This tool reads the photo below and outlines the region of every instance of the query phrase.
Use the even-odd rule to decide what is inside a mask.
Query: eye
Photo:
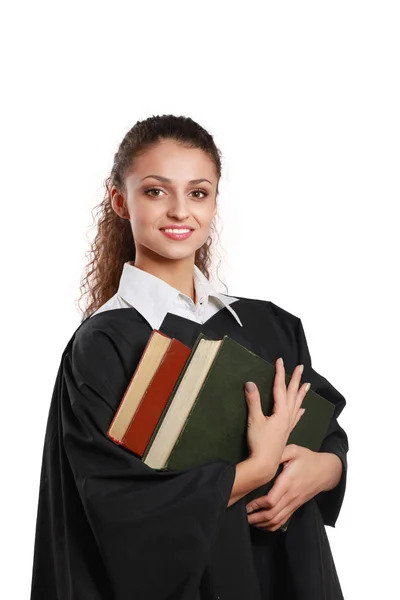
[[[150,194],[150,192],[161,192],[163,191],[159,188],[153,187],[145,190],[144,193],[154,198],[155,197],[160,197],[160,194],[154,195]],[[204,195],[201,197],[197,196],[196,199],[201,200],[209,195],[208,194],[205,190],[200,189],[196,189],[191,192],[192,193],[199,193]]]
[[[203,194],[203,197],[201,198],[197,197],[197,199],[202,200],[200,199],[204,199],[203,198],[208,196],[208,193],[205,191],[200,189],[196,189],[195,191],[194,189],[192,193],[199,193]]]
[[[154,188],[149,188],[145,190],[145,194],[147,194],[151,196],[149,197],[159,197],[159,195],[154,196],[150,195],[149,192],[156,191],[163,191],[159,189],[161,188],[156,188],[152,187]]]

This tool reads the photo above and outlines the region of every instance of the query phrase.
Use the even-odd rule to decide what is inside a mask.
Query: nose
[[[176,218],[182,220],[186,218],[190,215],[188,207],[187,200],[184,194],[171,194],[168,209],[168,216]]]

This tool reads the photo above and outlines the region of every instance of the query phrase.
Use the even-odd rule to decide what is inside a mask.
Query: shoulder
[[[101,368],[107,360],[106,356],[109,352],[110,342],[115,337],[110,333],[112,330],[112,322],[115,318],[118,311],[110,310],[100,312],[94,316],[92,315],[81,322],[71,338],[69,345],[69,352],[73,369],[78,368],[88,370],[96,370],[96,365]]]
[[[269,300],[236,296],[226,296],[226,298],[235,298],[236,300],[231,305],[233,309],[239,313],[239,310],[243,315],[247,314],[255,319],[260,318],[267,318],[275,320],[283,325],[295,328],[297,327],[300,320],[298,316],[290,312],[284,308]]]
[[[255,298],[238,297],[238,300],[231,305],[240,319],[243,326],[242,334],[251,344],[254,352],[272,364],[279,356],[283,356],[288,369],[295,368],[299,346],[299,326],[300,320],[296,314],[272,301]]]
[[[142,350],[146,343],[149,336],[149,329],[148,325],[141,315],[133,308],[102,310],[85,319],[75,331],[70,341],[71,356],[73,360],[98,362],[99,365],[115,359],[130,364],[132,357]]]
[[[102,312],[105,312],[111,310],[123,308],[127,308],[130,306],[117,292],[90,315],[90,318]]]
[[[77,407],[91,406],[94,411],[103,403],[98,400],[104,400],[114,412],[117,408],[120,400],[139,361],[148,338],[148,329],[140,321],[134,309],[120,309],[100,312],[91,318],[89,317],[83,321],[73,334],[66,350],[67,354],[63,363],[63,372],[68,384],[68,391],[72,403]]]
[[[101,306],[101,310],[96,311],[84,320],[81,323],[74,333],[73,336],[73,346],[82,345],[80,344],[87,345],[93,343],[101,337],[107,334],[112,326],[112,322],[118,319],[117,311],[112,309],[106,309]]]

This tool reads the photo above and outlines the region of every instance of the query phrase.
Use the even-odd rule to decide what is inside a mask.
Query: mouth
[[[189,238],[193,232],[194,230],[190,228],[183,227],[181,228],[170,228],[160,229],[160,230],[164,236],[170,239],[177,240],[185,240]]]

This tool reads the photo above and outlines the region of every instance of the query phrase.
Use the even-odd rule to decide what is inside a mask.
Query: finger
[[[284,468],[276,479],[273,486],[266,496],[266,508],[270,508],[276,506],[281,500],[289,491],[291,486],[291,480]]]
[[[301,365],[297,365],[293,372],[288,385],[287,390],[288,388],[288,393],[290,394],[292,399],[294,399],[299,389],[299,386],[302,374],[304,369],[304,364],[299,364]]]
[[[268,510],[272,509],[281,503],[283,497],[288,493],[290,484],[283,470],[276,479],[272,488],[267,495],[256,498],[246,505],[246,511],[250,514],[258,510]]]
[[[297,365],[292,374],[287,387],[287,407],[290,413],[291,426],[293,426],[293,422],[296,414],[297,414],[296,407],[296,401],[298,397],[299,386],[302,373],[303,365]]]
[[[262,523],[261,522],[269,524],[276,517],[289,505],[291,505],[293,501],[289,493],[286,493],[279,501],[278,503],[270,508],[266,508],[250,514],[248,514],[248,524]]]
[[[302,416],[303,416],[306,410],[305,408],[300,408],[295,416],[295,418],[291,429],[293,430]]]
[[[288,387],[289,402],[289,406],[292,411],[292,416],[294,417],[301,405],[305,394],[304,390],[305,386],[299,388],[300,383],[302,375],[304,369],[304,365],[300,363],[295,369],[289,382]]]
[[[304,387],[299,387],[300,382],[304,366],[301,364],[296,367],[289,382],[288,387],[288,403],[292,418],[295,418],[304,398]]]
[[[256,384],[252,382],[246,382],[245,387],[245,396],[248,407],[248,418],[251,420],[256,420],[264,417],[262,409],[260,396],[259,391]]]
[[[286,506],[277,514],[272,518],[268,518],[263,521],[259,520],[255,526],[272,532],[278,530],[281,526],[285,524],[298,507],[292,502]]]
[[[265,527],[267,530],[272,532],[276,531],[285,524],[297,509],[299,507],[291,505],[287,507],[272,519],[266,522]]]
[[[272,506],[268,497],[268,495],[264,495],[251,501],[250,503],[246,505],[246,511],[249,515],[250,514],[256,511],[270,509]]]
[[[309,383],[305,383],[300,389],[297,393],[294,404],[292,408],[292,414],[291,412],[292,420],[292,429],[293,429],[295,425],[295,421],[300,410],[300,408],[302,404],[310,385]],[[303,411],[300,416],[299,418],[303,415],[305,411]]]
[[[285,370],[282,357],[281,357],[276,360],[275,364],[276,368],[276,372],[273,384],[273,394],[274,402],[273,409],[272,413],[280,412],[286,408],[286,391],[285,374]]]
[[[250,502],[246,505],[246,509],[248,513],[261,509],[268,510],[272,508],[278,504],[281,500],[284,495],[289,491],[290,483],[283,470],[278,476],[275,481],[270,491],[265,495],[255,499]]]

